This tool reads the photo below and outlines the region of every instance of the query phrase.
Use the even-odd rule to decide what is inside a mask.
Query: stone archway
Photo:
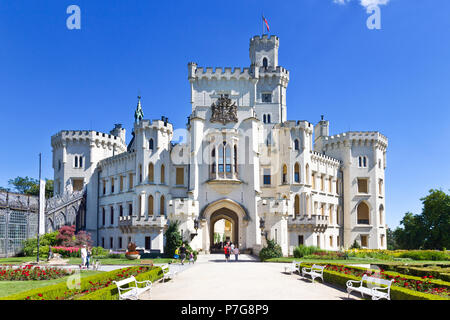
[[[201,222],[203,220],[202,227],[202,248],[205,252],[209,252],[211,244],[213,243],[214,229],[213,229],[215,222],[223,218],[232,221],[235,226],[234,231],[234,237],[236,239],[236,244],[242,249],[247,249],[247,234],[246,228],[250,219],[245,209],[240,204],[233,200],[229,199],[221,199],[207,205],[202,211],[200,215]]]
[[[233,211],[227,208],[221,208],[211,214],[210,219],[210,230],[209,234],[210,240],[210,248],[214,243],[214,238],[215,226],[216,222],[220,221],[220,220],[224,219],[231,222],[232,228],[232,235],[231,242],[239,242],[239,218],[237,214]]]

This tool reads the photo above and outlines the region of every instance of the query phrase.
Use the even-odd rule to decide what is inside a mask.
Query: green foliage
[[[91,252],[92,252],[92,256],[106,256],[109,252],[109,251],[100,246],[96,247],[92,247]]]
[[[313,253],[322,251],[321,249],[315,246],[310,246],[300,245],[295,248],[293,253],[295,258],[301,258],[308,255],[312,255]]]
[[[354,242],[350,248],[351,249],[359,249],[361,248],[360,245],[356,240],[355,238]]]
[[[267,240],[267,247],[262,248],[259,254],[260,260],[263,261],[273,258],[279,258],[283,256],[281,246],[276,243],[275,240]]]
[[[423,203],[423,209],[421,215],[414,215],[411,213],[406,213],[401,222],[402,227],[398,227],[393,233],[394,242],[400,249],[435,249],[442,250],[450,245],[450,195],[440,190],[431,189],[427,196],[421,199]]]
[[[19,176],[15,178],[8,180],[8,184],[14,187],[15,191],[23,194],[34,195],[39,196],[39,180],[37,179],[31,178],[27,176],[25,178]],[[46,179],[45,190],[45,198],[49,198],[53,197],[53,180]]]
[[[164,251],[165,255],[169,257],[173,257],[176,249],[181,246],[182,242],[182,238],[180,233],[179,230],[179,226],[180,222],[176,220],[170,222],[168,227],[164,235],[165,235],[166,242],[165,244]]]
[[[41,236],[40,237],[40,257],[47,257],[48,255],[48,246],[54,246],[57,244],[56,237],[58,233],[57,231],[54,232],[45,234]],[[22,253],[25,256],[36,256],[37,252],[37,236],[36,238],[32,238],[25,240],[24,239]]]
[[[409,251],[405,252],[400,255],[401,258],[409,258],[415,260],[439,261],[443,261],[450,260],[450,256],[444,252],[443,251],[421,250],[416,250],[412,251]]]

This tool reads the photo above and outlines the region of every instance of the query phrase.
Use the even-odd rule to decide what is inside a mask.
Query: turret
[[[276,36],[271,36],[269,39],[268,35],[263,35],[262,37],[258,36],[254,36],[250,41],[250,55],[251,65],[255,65],[259,67],[270,67],[274,69],[278,66],[278,58],[279,38]]]

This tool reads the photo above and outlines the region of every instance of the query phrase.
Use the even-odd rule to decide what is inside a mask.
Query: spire
[[[141,100],[140,102],[141,96],[138,96],[138,102],[134,116],[135,120],[135,123],[139,123],[139,121],[143,119],[144,115],[141,105]]]

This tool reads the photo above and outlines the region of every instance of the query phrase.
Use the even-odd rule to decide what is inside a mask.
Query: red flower
[[[37,295],[40,297],[44,296],[40,293]]]

